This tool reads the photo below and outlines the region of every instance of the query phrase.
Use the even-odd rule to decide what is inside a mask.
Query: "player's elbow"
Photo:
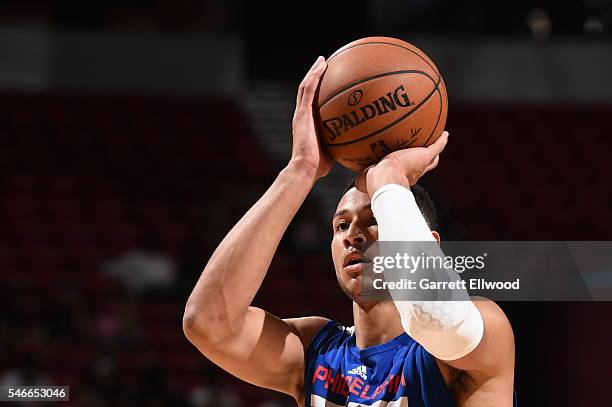
[[[193,344],[200,347],[206,344],[213,345],[222,342],[227,336],[227,326],[226,319],[221,315],[214,317],[210,313],[200,309],[200,307],[187,304],[183,315],[182,324],[183,332],[186,338]]]
[[[183,332],[186,338],[192,343],[200,342],[207,339],[210,335],[211,329],[206,329],[206,327],[211,325],[207,323],[208,316],[197,307],[188,304],[185,309],[183,316],[182,323]]]
[[[191,340],[192,342],[192,338],[195,334],[196,329],[197,325],[197,317],[195,312],[189,310],[187,306],[183,315],[182,324],[183,332],[187,339]]]
[[[196,339],[202,338],[206,331],[201,327],[205,326],[206,315],[203,311],[201,306],[188,302],[186,305],[183,315],[182,324],[183,332],[186,338],[191,342],[195,344]]]

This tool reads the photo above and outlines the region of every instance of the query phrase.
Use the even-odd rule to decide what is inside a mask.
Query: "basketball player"
[[[442,315],[431,310],[430,303],[401,301],[366,302],[360,296],[360,274],[364,245],[377,239],[415,241],[440,239],[438,233],[431,230],[418,207],[411,189],[422,175],[435,167],[448,138],[446,131],[431,147],[407,149],[392,153],[359,177],[358,186],[349,189],[340,200],[333,222],[332,254],[337,278],[342,289],[353,301],[354,327],[346,328],[333,321],[317,316],[289,319],[281,319],[250,305],[262,282],[282,236],[315,182],[329,172],[333,161],[321,148],[316,135],[312,107],[315,91],[327,64],[321,56],[309,71],[299,87],[293,125],[293,147],[291,159],[262,197],[229,232],[211,257],[187,302],[183,323],[185,335],[207,358],[243,381],[291,395],[300,406],[484,406],[508,407],[513,405],[514,345],[512,330],[504,314],[492,301],[451,301],[444,303]],[[416,189],[419,197],[424,191]]]

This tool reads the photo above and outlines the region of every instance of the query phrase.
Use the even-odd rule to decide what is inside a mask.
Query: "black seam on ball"
[[[438,92],[440,99],[440,107],[438,115],[435,126],[433,127],[432,131],[427,139],[423,145],[427,146],[437,128],[438,125],[440,121],[441,115],[443,108],[443,98],[442,93],[438,87]]]
[[[375,44],[381,44],[395,46],[401,48],[410,52],[414,54],[424,61],[438,76],[438,79],[442,78],[440,74],[434,65],[433,67],[432,64],[424,58],[415,51],[411,49],[398,44],[388,42],[380,41],[375,41],[371,42],[356,44],[351,46],[345,49],[337,51],[327,59],[328,64],[331,60],[344,52],[359,46]]]
[[[436,81],[427,73],[423,71],[417,70],[401,70],[399,71],[392,71],[379,74],[365,78],[347,85],[334,93],[330,95],[318,106],[319,110],[325,106],[329,102],[334,98],[342,93],[355,86],[372,80],[388,76],[398,75],[408,73],[417,73],[422,74],[427,77],[433,82],[436,83]],[[440,82],[438,79],[438,84]]]

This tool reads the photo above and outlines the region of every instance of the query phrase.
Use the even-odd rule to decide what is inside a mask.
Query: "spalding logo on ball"
[[[386,37],[369,37],[352,42],[336,51],[327,61],[327,69],[321,81],[318,93],[316,115],[321,142],[333,158],[347,168],[358,171],[377,162],[390,152],[405,148],[431,145],[441,134],[445,125],[447,113],[447,94],[443,79],[433,62],[418,48],[404,41]]]

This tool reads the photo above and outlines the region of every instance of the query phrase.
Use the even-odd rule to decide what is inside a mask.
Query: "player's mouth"
[[[362,253],[352,253],[344,257],[343,266],[344,270],[352,277],[355,277],[361,273],[363,269],[364,265],[370,262]]]

